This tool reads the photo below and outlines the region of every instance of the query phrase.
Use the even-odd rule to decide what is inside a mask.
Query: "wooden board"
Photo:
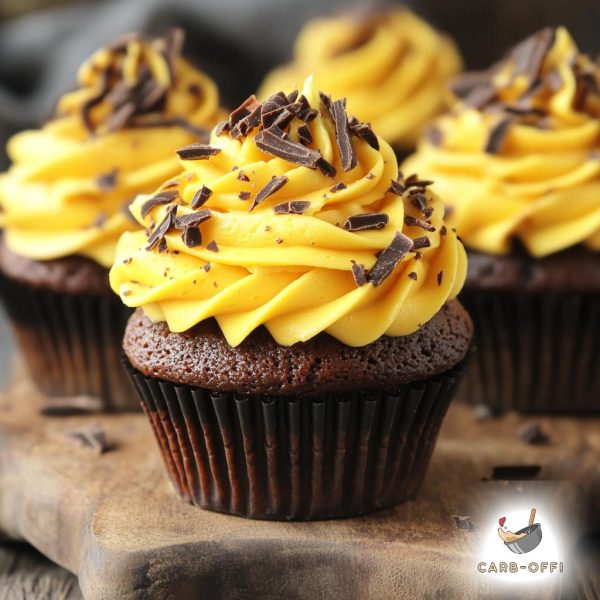
[[[498,498],[515,498],[534,493],[571,515],[568,544],[573,544],[582,532],[600,525],[591,482],[600,480],[600,420],[535,419],[550,436],[549,444],[535,446],[519,441],[514,432],[524,421],[515,415],[481,423],[475,422],[471,409],[458,405],[451,407],[420,496],[405,505],[357,519],[303,523],[280,523],[253,521],[203,511],[179,501],[168,481],[144,415],[41,417],[38,410],[44,401],[28,382],[21,366],[17,364],[12,384],[0,397],[0,531],[10,539],[28,541],[52,560],[77,574],[86,599],[239,598],[469,598],[494,597],[493,587],[471,577],[485,513]],[[111,449],[99,456],[69,440],[64,432],[88,423],[99,423],[107,433]],[[489,481],[495,464],[537,464],[542,468],[536,480],[514,483]],[[557,584],[552,582],[547,586],[519,594],[523,598],[556,598]],[[453,525],[452,515],[469,515],[478,529],[464,532]],[[578,581],[595,586],[595,570],[583,570]]]

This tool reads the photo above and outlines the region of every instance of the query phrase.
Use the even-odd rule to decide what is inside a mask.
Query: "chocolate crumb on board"
[[[541,466],[537,465],[502,465],[493,467],[492,478],[494,480],[525,480],[534,479],[541,471]]]
[[[109,449],[106,433],[102,426],[98,424],[92,424],[65,431],[65,435],[67,439],[76,443],[98,455],[102,454]]]
[[[192,209],[197,209],[201,207],[209,199],[212,194],[212,190],[205,185],[202,185],[194,194],[190,204]]]
[[[453,515],[452,519],[456,528],[460,530],[467,531],[475,531],[475,526],[470,516],[461,516]]]
[[[217,242],[214,240],[213,240],[206,245],[206,249],[213,252],[218,252],[219,250]]]
[[[270,196],[282,188],[288,181],[287,176],[283,175],[282,176],[274,177],[257,193],[249,209],[251,212],[259,204],[266,200]]]
[[[289,202],[282,203],[274,206],[273,209],[276,214],[302,214],[307,211],[310,207],[310,201],[291,201]]]
[[[143,219],[156,207],[162,205],[167,204],[174,200],[178,195],[178,190],[166,190],[158,193],[150,198],[142,204],[141,209],[141,215]]]
[[[367,276],[368,281],[372,283],[374,287],[379,286],[393,271],[397,265],[413,246],[413,242],[410,238],[398,231],[397,231],[388,247],[382,251]]]
[[[176,151],[179,156],[182,160],[202,160],[207,159],[220,153],[222,149],[201,143],[196,143],[187,146]]]
[[[361,287],[363,285],[367,283],[367,274],[365,269],[364,264],[360,264],[353,260],[351,261],[352,265],[351,269],[353,277],[357,287]]]
[[[389,221],[389,216],[385,213],[364,213],[347,217],[347,218],[343,225],[343,229],[349,231],[380,230],[386,227]]]
[[[516,434],[519,439],[524,442],[531,445],[544,444],[548,442],[549,438],[538,423],[532,423],[523,426],[517,430]]]

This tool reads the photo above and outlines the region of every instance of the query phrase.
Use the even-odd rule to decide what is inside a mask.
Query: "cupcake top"
[[[579,52],[568,32],[563,28],[542,30],[512,49],[504,59],[485,72],[467,74],[457,80],[454,87],[458,102],[450,112],[437,120],[420,143],[416,154],[405,162],[404,168],[423,170],[436,181],[435,188],[449,203],[449,221],[456,226],[466,246],[492,254],[505,254],[510,252],[513,238],[519,239],[531,255],[541,257],[582,243],[594,252],[600,250],[600,65]]]
[[[454,232],[443,225],[443,204],[429,189],[429,183],[415,176],[399,177],[394,151],[365,124],[346,114],[345,100],[336,100],[316,91],[309,77],[302,92],[276,93],[261,103],[251,96],[212,131],[209,145],[194,144],[178,150],[184,172],[151,195],[138,197],[131,206],[132,215],[145,230],[123,234],[118,245],[116,261],[110,273],[111,285],[129,307],[142,307],[152,321],[166,321],[171,332],[183,332],[209,317],[215,317],[230,346],[236,346],[262,324],[281,346],[305,341],[325,331],[349,346],[364,346],[383,335],[398,336],[410,334],[434,316],[448,299],[455,297],[464,282],[466,262],[463,249]]]
[[[14,166],[0,178],[0,225],[4,230],[5,241],[13,252],[35,260],[48,260],[76,254],[87,257],[106,267],[112,265],[116,243],[121,233],[134,225],[123,207],[139,193],[151,191],[161,182],[180,171],[174,151],[204,135],[224,114],[219,105],[217,88],[210,79],[195,69],[180,56],[184,33],[174,30],[162,38],[148,41],[134,34],[98,51],[79,68],[77,89],[64,95],[57,104],[55,116],[40,129],[20,133],[12,137],[7,149]]]
[[[346,96],[350,113],[370,123],[376,132],[396,147],[413,147],[425,124],[445,106],[447,80],[461,69],[461,58],[451,39],[436,32],[426,23],[405,8],[395,8],[386,10],[349,14],[340,17],[310,21],[300,33],[296,42],[293,62],[274,70],[263,82],[259,94],[261,98],[280,89],[290,89],[301,84],[305,77],[313,73],[317,87],[325,88],[334,96]]]

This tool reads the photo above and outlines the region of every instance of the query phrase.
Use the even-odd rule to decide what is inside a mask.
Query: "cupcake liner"
[[[172,383],[143,375],[124,358],[124,362],[140,394],[174,487],[184,499],[202,508],[251,518],[285,520],[305,520],[356,516],[408,500],[416,493],[424,476],[446,410],[463,370],[462,364],[442,374],[420,382],[403,385],[395,395],[369,391],[335,394],[288,396],[239,395]]]
[[[465,289],[459,298],[474,321],[476,351],[457,396],[472,404],[485,404],[498,413],[514,410],[524,413],[569,414],[600,413],[600,295],[564,292],[560,293],[525,293],[517,294],[492,290]]]
[[[131,311],[121,303],[118,297],[109,295],[92,295],[60,293],[24,284],[0,274],[0,293],[5,305],[18,341],[34,382],[47,396],[88,396],[100,399],[102,407],[108,410],[140,410],[139,400],[120,362],[123,335],[126,323]]]

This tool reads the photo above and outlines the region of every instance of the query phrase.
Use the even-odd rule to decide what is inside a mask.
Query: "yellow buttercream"
[[[491,78],[496,97],[482,109],[462,102],[435,123],[440,141],[436,144],[433,136],[420,142],[416,154],[408,159],[403,168],[425,173],[435,181],[435,189],[451,204],[450,220],[467,246],[495,255],[510,252],[512,238],[519,238],[533,256],[544,256],[581,243],[596,251],[600,250],[600,96],[594,86],[600,86],[600,68],[579,51],[565,28],[558,28],[538,74],[536,87],[524,97],[530,83],[524,75],[515,76],[516,62],[513,56],[493,69]],[[526,99],[532,112],[512,117],[501,145],[495,152],[485,151],[491,132],[505,116],[498,108],[498,103],[509,105]]]
[[[256,146],[257,129],[238,139],[213,131],[209,145],[222,151],[206,160],[182,160],[183,173],[177,178],[178,199],[169,204],[156,206],[142,218],[142,207],[152,196],[139,196],[131,206],[131,212],[145,231],[127,232],[121,237],[110,279],[112,287],[129,307],[141,307],[154,321],[166,321],[172,332],[184,332],[206,318],[215,317],[230,345],[237,346],[257,327],[264,324],[279,344],[288,345],[307,340],[324,330],[351,347],[365,345],[384,335],[400,336],[412,333],[437,313],[442,305],[458,293],[465,278],[466,261],[464,251],[454,232],[443,228],[443,204],[436,195],[426,191],[431,232],[405,222],[406,215],[424,219],[406,191],[402,197],[388,191],[392,181],[397,179],[398,165],[392,148],[380,138],[378,151],[357,137],[353,137],[358,166],[344,172],[340,161],[333,122],[309,78],[302,93],[318,114],[309,124],[313,147],[338,170],[336,178],[265,153]],[[207,186],[213,193],[198,210],[210,209],[211,217],[200,225],[202,244],[191,248],[185,245],[180,231],[171,229],[165,238],[167,248],[147,250],[148,237],[176,203],[178,218],[197,212],[189,205],[201,186]],[[376,254],[387,248],[397,231],[413,238],[427,236],[431,245],[421,252],[408,252],[381,285],[375,286],[371,282],[358,286],[352,274],[352,260],[370,269],[377,260]],[[390,222],[382,230],[348,231],[341,226],[349,216],[372,212],[387,213]],[[272,178],[286,175],[288,183],[250,211],[255,196]],[[302,214],[275,214],[274,205],[291,201],[310,201],[310,207]],[[291,124],[290,139],[297,140],[297,122]],[[331,187],[341,182],[347,187],[331,192]],[[210,250],[215,240],[219,251]]]
[[[123,209],[138,193],[148,192],[181,170],[174,150],[198,139],[198,128],[210,128],[223,116],[215,84],[178,55],[176,34],[148,42],[136,36],[111,48],[101,49],[82,65],[78,74],[79,88],[63,96],[58,103],[56,117],[38,130],[26,131],[11,137],[7,149],[14,166],[0,178],[0,223],[8,246],[16,253],[38,260],[48,260],[74,254],[86,256],[107,267],[113,263],[115,245],[121,233],[135,227]],[[153,93],[158,101],[147,110],[130,111],[132,104],[122,101],[137,95],[151,103]],[[170,62],[165,56],[170,52],[173,56]]]
[[[347,96],[349,112],[362,120],[370,122],[377,133],[393,145],[400,147],[412,147],[426,123],[446,106],[446,82],[461,69],[460,54],[451,40],[433,30],[429,25],[405,8],[399,8],[369,15],[353,15],[310,21],[300,33],[296,42],[293,63],[272,70],[261,86],[259,97],[265,97],[271,93],[301,85],[305,77],[313,73],[317,87],[328,90],[335,97]]]

